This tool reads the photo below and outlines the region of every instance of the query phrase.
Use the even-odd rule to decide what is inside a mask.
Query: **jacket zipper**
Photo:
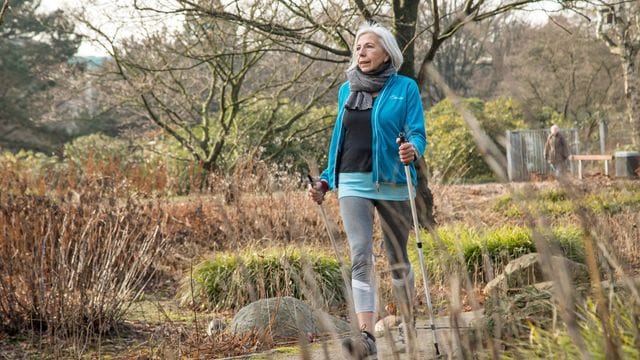
[[[376,173],[375,184],[376,192],[379,192],[380,188],[379,175],[379,146],[376,146],[379,141],[379,135],[378,133],[379,129],[378,122],[378,118],[379,110],[381,106],[380,104],[387,89],[390,84],[388,83],[383,87],[382,91],[379,95],[378,100],[374,105],[374,110],[372,114],[373,118],[373,128],[375,135],[375,140],[373,144],[375,149],[375,165]],[[388,80],[393,82],[393,77]]]
[[[342,119],[344,112],[344,103],[343,107],[339,110],[337,119],[340,123],[340,130],[337,139],[336,151],[335,152],[334,161],[333,188],[336,189],[338,188],[338,174],[339,170],[337,164],[338,166],[338,158],[340,150],[342,146],[341,141],[343,130],[343,123]],[[346,103],[346,98],[345,101]]]

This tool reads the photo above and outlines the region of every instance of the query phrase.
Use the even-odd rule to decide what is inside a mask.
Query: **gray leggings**
[[[340,198],[339,202],[341,215],[350,246],[352,266],[352,286],[354,306],[356,313],[365,312],[375,312],[374,268],[373,239],[374,209],[378,212],[383,234],[384,246],[388,259],[391,272],[393,290],[397,301],[401,304],[406,304],[410,308],[414,290],[414,275],[408,258],[407,249],[408,236],[411,229],[411,211],[409,201],[397,201],[377,200],[351,196]]]

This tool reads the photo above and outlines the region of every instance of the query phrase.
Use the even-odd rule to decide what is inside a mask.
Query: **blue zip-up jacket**
[[[423,154],[427,145],[422,103],[416,82],[408,77],[396,74],[390,77],[378,94],[373,106],[371,114],[372,128],[372,179],[377,188],[381,183],[396,184],[406,184],[404,166],[400,160],[398,153],[397,137],[402,131],[408,142],[412,143],[419,156]],[[338,98],[338,112],[328,153],[328,166],[322,173],[320,178],[328,183],[329,189],[336,189],[338,175],[336,166],[344,137],[343,118],[346,100],[350,92],[349,82],[345,82],[340,88]],[[417,184],[416,172],[412,163],[410,167],[413,185]]]

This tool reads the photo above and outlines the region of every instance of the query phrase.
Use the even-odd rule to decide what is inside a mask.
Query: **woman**
[[[375,297],[373,279],[373,237],[374,209],[378,212],[383,234],[384,246],[390,267],[394,293],[405,319],[412,319],[412,301],[414,288],[414,274],[407,255],[407,243],[412,221],[409,197],[416,195],[408,192],[404,168],[405,164],[410,166],[412,181],[416,185],[416,174],[413,164],[425,150],[426,142],[423,108],[417,85],[414,80],[396,73],[404,60],[394,37],[390,31],[378,24],[364,24],[356,34],[352,61],[347,71],[348,81],[341,86],[338,98],[338,112],[329,149],[328,165],[316,183],[309,187],[309,196],[321,205],[326,191],[337,188],[340,211],[351,252],[353,301],[362,335],[355,339],[346,339],[343,344],[352,356],[362,358],[376,354],[374,331],[375,315]],[[396,140],[401,132],[408,142],[398,145]]]

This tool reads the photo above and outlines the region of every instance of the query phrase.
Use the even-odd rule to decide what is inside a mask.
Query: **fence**
[[[548,129],[537,129],[535,130],[521,130],[507,131],[507,164],[508,176],[510,181],[527,181],[535,179],[545,179],[551,172],[551,168],[544,158],[544,147],[549,131]],[[567,141],[571,154],[579,154],[580,146],[577,129],[561,129],[560,131]],[[575,173],[574,164],[571,164],[571,172]]]

